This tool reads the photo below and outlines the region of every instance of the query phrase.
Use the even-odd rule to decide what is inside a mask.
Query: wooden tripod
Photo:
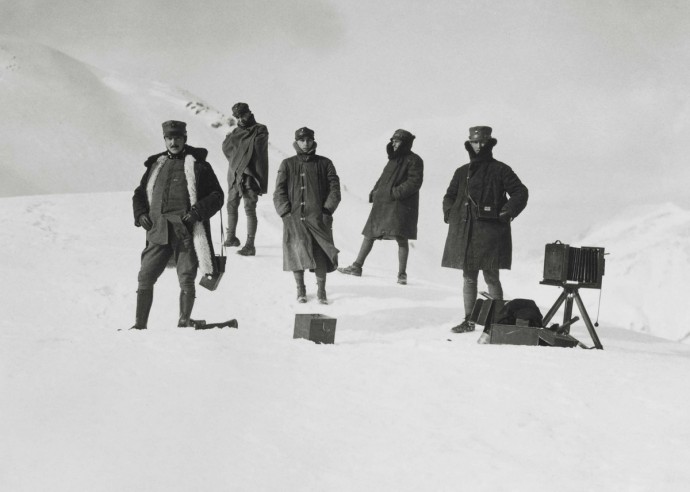
[[[584,304],[579,294],[579,290],[580,286],[576,284],[569,284],[563,281],[560,285],[564,290],[542,320],[545,327],[557,312],[561,305],[565,302],[563,324],[564,325],[572,320],[573,300],[575,301],[591,337],[594,343],[594,347],[598,349],[604,349],[585,308]],[[546,285],[559,285],[550,282],[539,282]]]

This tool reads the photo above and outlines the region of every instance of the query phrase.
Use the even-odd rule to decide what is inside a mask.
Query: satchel
[[[479,204],[477,207],[477,220],[484,221],[498,221],[499,217],[498,210],[494,207],[490,205],[483,205]]]
[[[221,233],[220,235],[221,239],[221,255],[216,255],[213,259],[214,267],[212,273],[204,274],[200,280],[199,285],[211,291],[216,291],[221,279],[225,273],[227,257],[225,255],[224,236],[222,216],[222,211],[219,211],[220,215]]]
[[[211,291],[216,290],[225,271],[227,257],[223,254],[219,255],[215,255],[214,262],[214,272],[203,275],[200,280],[199,285]]]

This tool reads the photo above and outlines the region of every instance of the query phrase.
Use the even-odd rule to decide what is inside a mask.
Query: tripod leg
[[[568,325],[572,317],[573,300],[572,293],[566,289],[566,297],[563,318],[563,326],[567,326],[564,331],[564,333],[569,334],[570,330]]]
[[[582,300],[579,295],[578,291],[574,291],[575,300],[581,313],[590,335],[597,349],[604,349],[600,341],[593,325],[589,317]]]
[[[543,318],[542,326],[546,327],[549,322],[557,312],[561,305],[565,300],[567,296],[567,292],[564,290],[551,308]]]

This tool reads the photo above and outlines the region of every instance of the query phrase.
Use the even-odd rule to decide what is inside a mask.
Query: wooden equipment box
[[[327,316],[319,314],[295,314],[295,320],[293,338],[302,338],[310,340],[316,343],[333,344],[335,335],[336,323],[337,319]]]
[[[539,341],[539,329],[534,327],[513,325],[491,324],[489,344],[533,345],[538,345]]]
[[[569,335],[556,333],[547,329],[516,325],[510,325],[492,324],[490,332],[490,344],[500,344],[542,346],[565,347],[571,348],[578,345],[580,341]]]

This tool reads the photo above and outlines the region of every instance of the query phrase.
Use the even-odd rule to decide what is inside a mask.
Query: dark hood
[[[413,142],[407,140],[403,140],[397,150],[393,152],[392,142],[389,142],[386,147],[386,151],[389,159],[393,159],[410,154]]]
[[[293,146],[298,156],[307,161],[311,159],[315,154],[317,146],[317,142],[315,140],[310,150],[306,151],[306,152],[302,150],[299,146],[296,141],[293,142]]]

